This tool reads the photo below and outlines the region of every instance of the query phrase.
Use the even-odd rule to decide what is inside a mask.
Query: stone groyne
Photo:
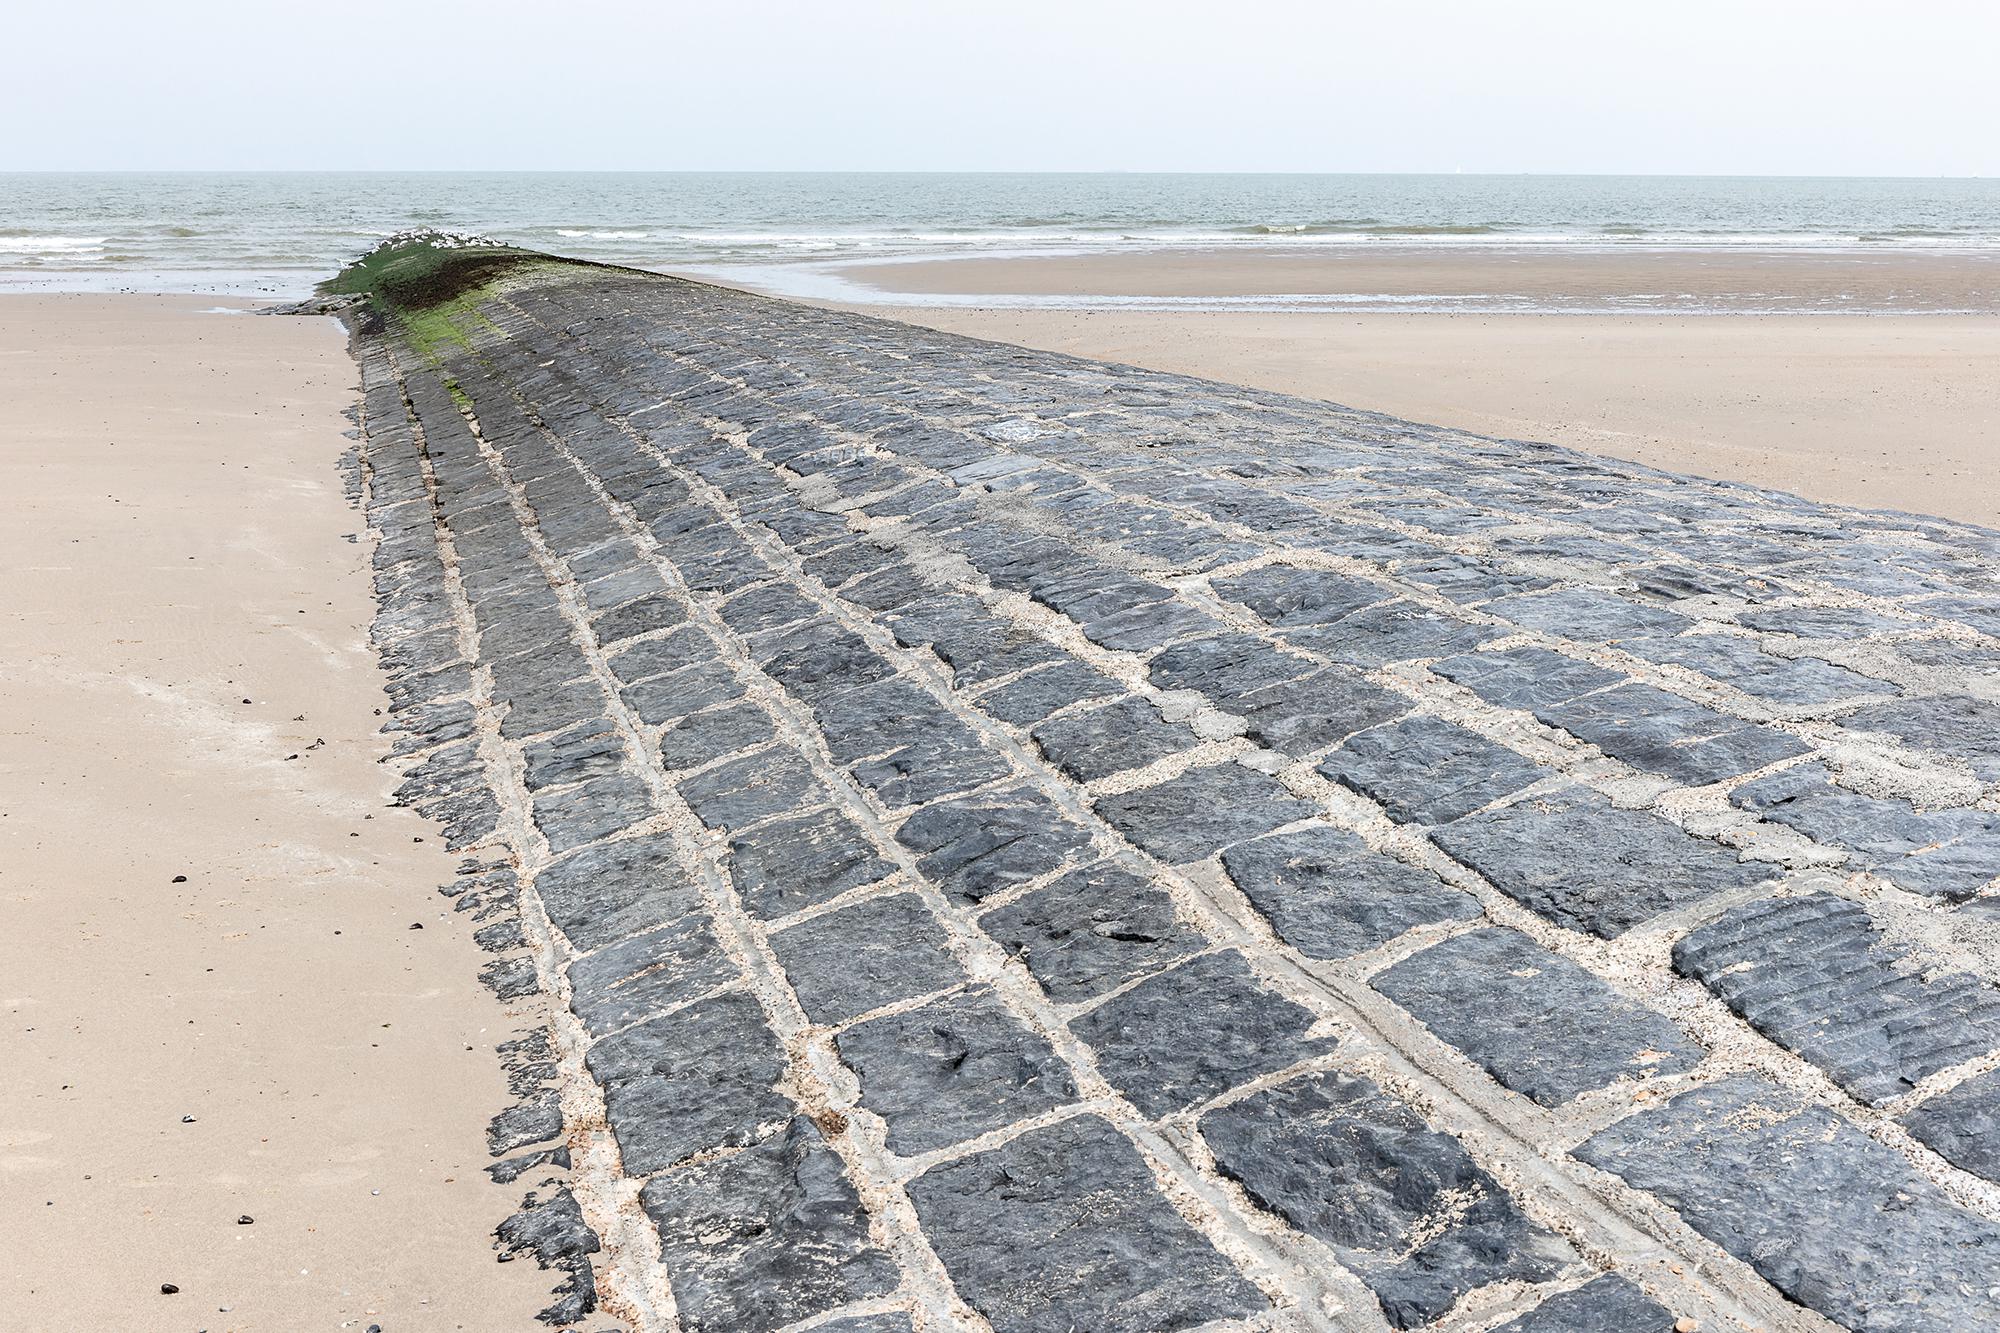
[[[1963,1330],[2000,1320],[2000,535],[1923,518],[1851,510],[1209,382],[1015,349],[659,277],[505,252],[412,245],[346,275],[364,390],[358,484],[370,518],[404,797],[436,818],[468,858],[450,891],[496,956],[488,979],[533,1021],[502,1050],[521,1103],[494,1123],[495,1172],[532,1193],[501,1239],[570,1274],[550,1319],[694,1333],[1149,1333],[1168,1330]]]

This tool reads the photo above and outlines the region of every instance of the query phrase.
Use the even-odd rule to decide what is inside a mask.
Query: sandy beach
[[[495,1266],[488,1232],[519,1200],[483,1176],[485,1121],[507,1101],[493,1046],[516,1026],[474,978],[483,957],[435,891],[456,863],[422,819],[385,805],[394,782],[376,726],[385,696],[364,632],[372,609],[360,515],[343,499],[338,465],[355,371],[334,321],[218,316],[211,298],[116,296],[0,297],[0,513],[4,513],[7,614],[0,625],[0,884],[11,962],[0,996],[10,1076],[0,1097],[0,1219],[12,1252],[0,1285],[0,1326],[19,1329],[487,1329],[528,1326],[550,1283],[528,1263]]]
[[[917,262],[843,269],[876,289],[864,311],[979,337],[1280,390],[1489,434],[1554,442],[1665,468],[1769,486],[1832,502],[1913,511],[2000,526],[2000,314],[1915,314],[1991,302],[1990,258],[1928,254],[1774,258],[1727,254],[1548,256],[1527,260],[1444,251],[1339,263],[1256,252],[1179,263],[1171,254]],[[1594,301],[1666,287],[1701,290],[1713,295],[1756,287],[1804,309],[1822,310],[1846,296],[1895,312],[1868,315],[1422,314],[1228,310],[897,306],[896,296],[956,292],[1023,295],[1250,296],[1285,291],[1515,290],[1538,302]]]

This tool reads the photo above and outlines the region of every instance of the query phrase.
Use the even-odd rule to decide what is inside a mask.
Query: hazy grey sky
[[[0,27],[10,48],[0,82],[0,168],[895,169],[1671,172],[2000,175],[2000,5],[1952,0],[1653,0],[1281,2],[1030,0],[983,4],[889,0],[708,0],[686,3],[401,0],[129,3],[45,2],[17,6]]]

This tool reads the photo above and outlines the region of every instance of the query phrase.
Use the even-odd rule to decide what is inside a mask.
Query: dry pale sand
[[[481,957],[435,891],[456,863],[415,814],[383,806],[393,782],[375,729],[384,695],[363,635],[371,610],[359,516],[344,502],[336,466],[355,374],[333,321],[201,315],[212,299],[117,296],[0,296],[0,571],[0,893],[7,944],[0,1119],[0,1326],[13,1329],[405,1330],[526,1328],[551,1284],[527,1262],[496,1267],[487,1232],[517,1198],[482,1175],[484,1122],[506,1099],[492,1045],[514,1026],[474,979]]]
[[[1552,442],[1674,470],[1774,487],[1827,501],[1913,511],[2000,527],[2000,317],[1931,315],[1723,317],[1539,315],[1467,316],[1442,315],[898,308],[870,307],[869,312],[981,337],[1283,391],[1484,433]]]

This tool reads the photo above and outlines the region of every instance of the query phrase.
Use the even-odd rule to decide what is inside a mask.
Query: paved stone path
[[[2000,1322],[2000,537],[1943,522],[1848,510],[1226,386],[1023,351],[636,274],[547,268],[488,289],[454,316],[464,344],[364,328],[362,487],[379,543],[380,638],[412,800],[470,854],[453,892],[497,954],[489,978],[505,995],[549,997],[550,1025],[502,1047],[522,1102],[493,1126],[499,1173],[535,1191],[502,1238],[572,1273],[552,1318],[694,1333],[1247,1329],[1964,1330]]]

